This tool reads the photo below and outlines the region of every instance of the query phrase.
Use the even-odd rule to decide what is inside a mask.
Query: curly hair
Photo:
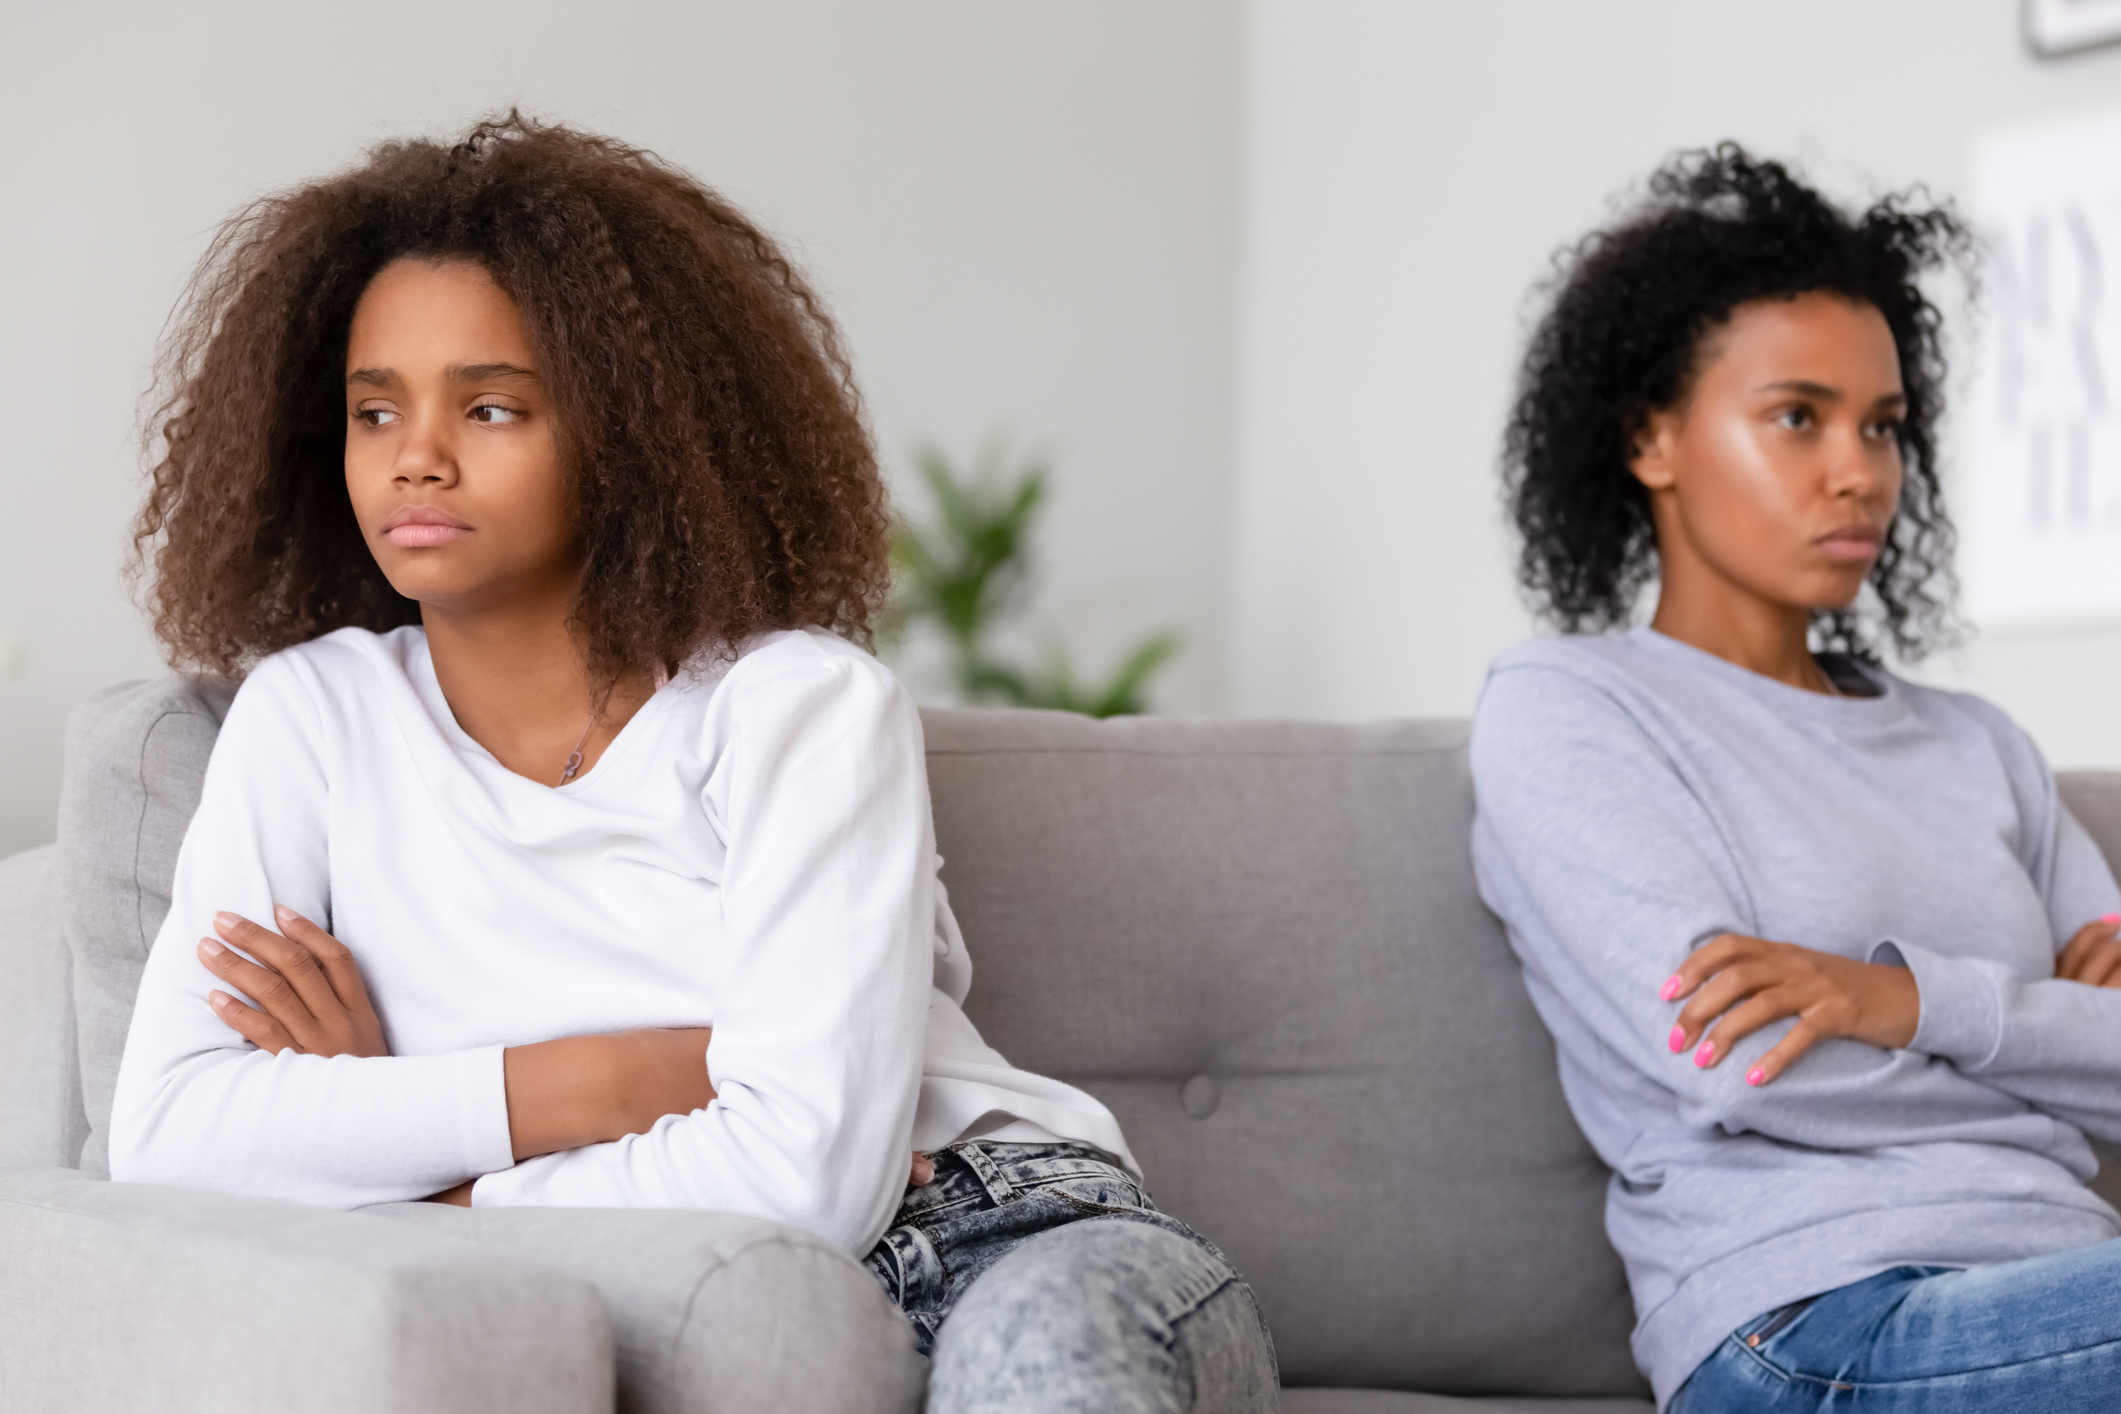
[[[1558,255],[1550,303],[1529,342],[1504,443],[1505,498],[1521,540],[1519,583],[1543,616],[1568,633],[1624,626],[1655,569],[1657,549],[1647,489],[1630,473],[1638,438],[1652,414],[1684,403],[1710,339],[1743,303],[1826,291],[1879,310],[1894,337],[1907,403],[1899,437],[1905,478],[1899,508],[1868,579],[1877,606],[1815,613],[1812,630],[1819,646],[1875,660],[1873,618],[1900,657],[1914,659],[1955,636],[1954,533],[1940,495],[1936,441],[1945,383],[1942,317],[1918,285],[1922,273],[1953,261],[1966,268],[1970,238],[1949,208],[1923,206],[1921,191],[1886,197],[1853,220],[1781,166],[1730,143],[1673,157],[1650,178],[1646,200],[1621,221]]]
[[[646,151],[513,113],[477,123],[461,143],[385,142],[354,170],[254,202],[219,228],[164,341],[149,439],[161,447],[135,533],[132,573],[149,575],[152,624],[175,665],[235,675],[266,654],[344,626],[381,631],[419,621],[419,608],[385,580],[360,533],[344,483],[345,360],[353,309],[374,275],[399,257],[476,261],[518,305],[539,359],[574,500],[583,570],[573,617],[597,676],[681,661],[765,629],[819,626],[866,644],[888,586],[886,493],[839,334],[815,293],[769,237],[716,193]]]

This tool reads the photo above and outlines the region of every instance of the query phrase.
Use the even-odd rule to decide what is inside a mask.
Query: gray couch
[[[1466,847],[1471,803],[1462,723],[1096,722],[1054,713],[929,712],[929,767],[947,882],[977,965],[969,1012],[1012,1060],[1090,1089],[1124,1122],[1159,1202],[1219,1242],[1253,1283],[1276,1336],[1291,1414],[1417,1414],[1458,1408],[1608,1414],[1649,1408],[1626,1348],[1631,1304],[1600,1224],[1605,1174],[1564,1109],[1552,1056],[1496,922],[1476,899]],[[913,1410],[923,1375],[901,1321],[859,1266],[804,1232],[713,1213],[452,1209],[413,1204],[348,1213],[106,1180],[104,1129],[131,998],[228,694],[219,687],[171,680],[112,689],[75,715],[57,843],[0,865],[0,1410],[475,1411]],[[2070,802],[2112,855],[2121,842],[2121,776],[2071,776]]]

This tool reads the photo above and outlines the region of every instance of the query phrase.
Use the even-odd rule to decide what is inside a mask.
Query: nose
[[[1828,493],[1838,499],[1869,500],[1882,493],[1898,468],[1898,445],[1892,440],[1875,441],[1865,435],[1861,427],[1849,427],[1840,435],[1829,439],[1827,478]]]
[[[416,415],[407,419],[406,435],[400,441],[392,467],[394,481],[401,486],[452,486],[459,476],[453,448],[432,419],[426,416]]]

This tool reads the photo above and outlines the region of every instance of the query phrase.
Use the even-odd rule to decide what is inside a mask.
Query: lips
[[[409,548],[431,547],[447,543],[472,532],[470,526],[431,507],[403,507],[392,514],[383,526],[383,536],[396,545]]]
[[[1848,526],[1831,531],[1814,542],[1828,557],[1850,561],[1874,559],[1882,546],[1883,535],[1880,530],[1867,526]]]

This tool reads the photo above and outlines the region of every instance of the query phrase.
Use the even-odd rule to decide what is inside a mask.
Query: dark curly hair
[[[363,542],[343,480],[345,358],[354,306],[377,271],[402,256],[477,261],[520,308],[554,403],[556,433],[576,504],[583,573],[574,615],[597,676],[680,661],[767,628],[823,626],[865,644],[888,584],[886,493],[837,330],[815,294],[767,235],[717,194],[644,150],[513,113],[476,124],[462,142],[386,142],[353,171],[257,201],[223,225],[194,278],[165,343],[149,445],[161,444],[135,534],[133,573],[150,573],[153,626],[175,664],[231,675],[277,650],[347,625],[381,631],[419,621],[419,605],[393,591]]]
[[[1550,302],[1525,355],[1503,452],[1506,499],[1522,542],[1519,583],[1544,616],[1567,632],[1624,626],[1656,564],[1649,494],[1630,472],[1638,437],[1652,414],[1684,402],[1707,341],[1742,303],[1826,291],[1878,309],[1894,337],[1907,404],[1899,436],[1905,478],[1899,508],[1868,580],[1877,608],[1818,613],[1813,624],[1818,646],[1874,659],[1872,617],[1899,656],[1912,659],[1955,636],[1952,527],[1940,497],[1936,443],[1945,379],[1941,315],[1918,286],[1921,273],[1955,260],[1965,269],[1969,237],[1949,208],[1928,207],[1920,192],[1887,197],[1853,220],[1781,166],[1728,144],[1673,157],[1650,178],[1647,199],[1618,224],[1593,234],[1559,257]]]

